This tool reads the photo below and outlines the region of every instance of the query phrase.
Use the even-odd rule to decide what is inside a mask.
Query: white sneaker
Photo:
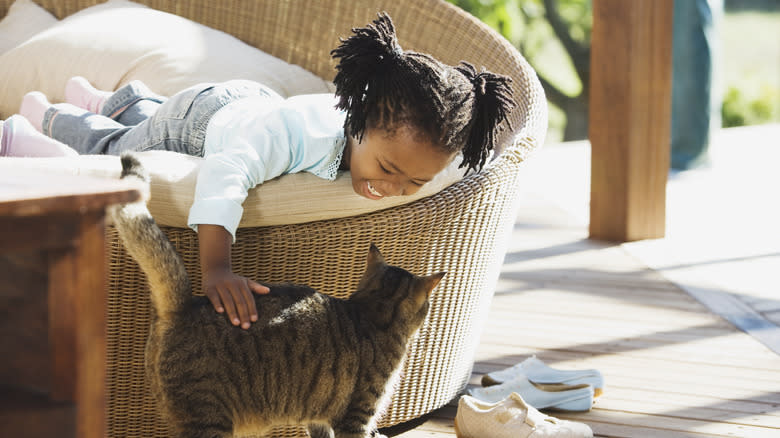
[[[545,415],[526,403],[519,394],[514,393],[505,399],[496,403],[486,403],[464,394],[460,399],[455,420],[455,430],[457,438],[593,438],[593,432],[587,424],[559,419]]]
[[[498,385],[481,388],[472,388],[468,390],[468,394],[485,402],[494,403],[506,398],[515,393],[523,397],[526,402],[537,409],[555,409],[563,411],[580,412],[589,411],[592,407],[594,399],[594,389],[590,385],[584,384],[576,385],[554,384],[536,384],[528,380],[524,375],[520,374],[513,379]]]
[[[524,375],[531,381],[535,383],[546,384],[564,384],[568,385],[589,384],[594,388],[595,397],[601,395],[604,387],[604,380],[602,374],[597,369],[571,370],[561,370],[550,367],[534,356],[533,356],[509,368],[484,375],[481,382],[483,386],[488,386],[497,385],[514,379],[519,375]]]

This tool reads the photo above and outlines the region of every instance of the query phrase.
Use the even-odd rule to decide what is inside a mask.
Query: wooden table
[[[111,204],[140,200],[141,193],[135,186],[123,181],[9,168],[6,161],[0,168],[0,368],[0,427],[3,436],[70,436],[82,438],[104,438],[106,433],[105,414],[106,315],[105,207]]]

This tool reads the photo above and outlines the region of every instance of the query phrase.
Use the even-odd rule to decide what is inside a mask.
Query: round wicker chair
[[[448,403],[464,388],[470,376],[475,351],[504,256],[508,234],[514,222],[523,160],[543,142],[547,125],[545,96],[534,71],[511,44],[473,17],[442,0],[357,0],[353,1],[269,0],[136,0],[151,7],[176,14],[223,31],[288,62],[297,64],[324,78],[332,79],[335,69],[329,53],[342,36],[374,19],[378,11],[387,11],[394,19],[402,48],[428,53],[451,65],[463,60],[512,77],[518,107],[511,115],[511,129],[506,129],[501,138],[502,151],[482,172],[470,175],[433,196],[404,205],[358,216],[299,224],[240,229],[233,254],[234,268],[245,276],[270,281],[304,282],[321,291],[345,297],[359,280],[369,242],[375,242],[390,262],[419,274],[444,271],[449,273],[434,292],[429,317],[410,348],[403,374],[379,427],[395,425],[423,415]],[[149,321],[148,291],[145,277],[124,250],[114,231],[109,230],[108,316],[107,414],[110,437],[168,437],[145,382],[143,360]],[[166,233],[182,255],[197,291],[200,286],[197,237],[190,229],[166,227]],[[60,18],[100,2],[94,0],[35,0]],[[287,427],[276,430],[272,436],[306,436],[300,428]],[[0,0],[0,14],[13,1]]]

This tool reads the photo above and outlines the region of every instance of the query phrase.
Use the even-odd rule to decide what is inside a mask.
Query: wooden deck
[[[780,437],[780,356],[753,337],[717,315],[656,270],[651,269],[626,246],[587,240],[587,225],[535,189],[529,191],[519,213],[491,311],[481,339],[471,383],[477,385],[482,374],[516,364],[534,353],[551,366],[562,368],[597,368],[605,375],[605,391],[589,413],[551,415],[588,423],[599,437],[677,438],[682,437]],[[384,431],[389,436],[404,438],[455,436],[453,425],[456,401],[418,421]]]

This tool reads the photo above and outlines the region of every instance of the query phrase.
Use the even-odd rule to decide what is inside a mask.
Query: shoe
[[[460,398],[455,419],[455,430],[457,438],[593,438],[593,432],[587,424],[559,419],[543,414],[530,405],[517,393],[512,393],[507,398],[495,403],[487,403],[466,395]]]
[[[564,384],[568,385],[589,384],[594,388],[594,396],[597,397],[603,393],[604,381],[602,374],[597,369],[573,370],[561,370],[552,368],[548,366],[542,361],[533,356],[520,363],[509,368],[484,375],[481,382],[483,386],[488,386],[497,385],[510,380],[521,374],[525,375],[528,379],[534,383],[543,384]]]
[[[468,391],[469,395],[489,403],[495,403],[507,397],[512,393],[517,393],[522,396],[525,401],[537,409],[554,409],[562,411],[581,412],[588,411],[593,407],[594,391],[592,386],[585,384],[576,385],[554,384],[549,385],[532,383],[526,376],[521,374],[511,380],[498,385],[482,388],[473,388]]]

